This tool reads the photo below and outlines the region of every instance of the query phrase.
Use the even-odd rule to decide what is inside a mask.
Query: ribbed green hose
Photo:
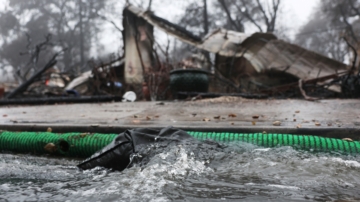
[[[201,140],[210,139],[221,142],[244,142],[251,143],[257,145],[266,147],[287,146],[292,146],[300,149],[318,151],[337,151],[345,153],[360,153],[360,142],[356,141],[347,141],[339,139],[331,138],[327,138],[316,136],[302,135],[280,134],[274,134],[252,133],[247,134],[241,133],[226,133],[204,132],[196,132],[188,131],[189,134],[196,138]]]
[[[118,134],[83,133],[62,133],[40,132],[14,132],[4,131],[0,133],[0,151],[24,152],[43,153],[51,153],[74,157],[88,157],[111,142]],[[351,142],[339,139],[300,135],[251,133],[250,134],[236,133],[195,132],[191,131],[187,132],[195,138],[202,140],[209,139],[220,142],[246,142],[266,147],[287,146],[292,146],[301,149],[317,151],[336,151],[344,153],[360,153],[360,142],[356,141]],[[44,149],[49,143],[53,150],[51,151]]]
[[[74,157],[86,157],[90,156],[111,142],[118,134],[110,134],[88,133],[64,133],[38,132],[16,132],[4,131],[0,133],[0,151],[2,150],[16,152],[30,152],[42,154],[45,153],[51,153]],[[44,147],[50,143],[54,144],[53,152],[49,152]]]

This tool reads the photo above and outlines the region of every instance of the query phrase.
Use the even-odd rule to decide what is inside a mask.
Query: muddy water
[[[338,200],[353,201],[360,201],[360,156],[350,156],[333,153],[317,153],[295,150],[290,147],[270,148],[262,148],[247,144],[230,145],[224,148],[199,144],[197,145],[178,145],[160,150],[154,144],[146,151],[157,151],[146,165],[138,164],[122,172],[114,172],[101,168],[85,171],[78,170],[75,166],[79,161],[68,159],[49,158],[44,156],[38,156],[0,153],[0,201],[232,201],[237,201],[241,199],[245,201],[334,201]]]

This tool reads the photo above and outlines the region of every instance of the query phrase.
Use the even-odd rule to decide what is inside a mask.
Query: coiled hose
[[[2,131],[0,134],[0,151],[25,152],[30,152],[38,154],[50,153],[74,157],[88,157],[110,143],[118,134],[83,133],[62,133],[40,132],[18,132]],[[201,132],[187,131],[190,135],[200,140],[210,139],[216,141],[225,143],[234,142],[246,142],[266,147],[287,146],[292,146],[300,149],[318,151],[335,151],[345,153],[355,154],[360,152],[360,142],[356,141],[347,141],[339,139],[314,136],[285,134],[243,133],[227,133],[205,132]]]

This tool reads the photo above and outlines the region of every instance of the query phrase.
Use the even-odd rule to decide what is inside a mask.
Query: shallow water
[[[169,148],[159,148],[155,145],[150,146],[142,155],[156,151],[146,165],[136,164],[132,167],[121,172],[114,172],[101,168],[97,168],[87,171],[80,171],[74,166],[80,161],[76,160],[39,156],[0,153],[0,201],[122,201],[168,201],[172,200],[185,201],[237,201],[241,199],[245,201],[334,201],[338,200],[353,201],[360,201],[360,156],[350,156],[333,153],[318,153],[294,150],[290,147],[270,148],[257,147],[249,144],[236,144],[223,148],[212,145],[193,144],[195,145],[176,145]]]

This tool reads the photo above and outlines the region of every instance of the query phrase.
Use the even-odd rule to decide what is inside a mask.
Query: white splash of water
[[[108,173],[105,169],[97,168],[87,171],[83,173],[92,176],[91,182],[93,185],[86,187],[82,190],[62,190],[68,194],[81,196],[85,197],[103,195],[118,195],[120,194],[123,199],[127,198],[133,201],[152,201],[157,202],[168,201],[167,197],[163,195],[163,188],[168,185],[175,186],[180,186],[176,182],[184,179],[191,175],[199,175],[206,173],[213,172],[213,170],[205,165],[204,162],[195,159],[195,155],[191,152],[188,154],[186,150],[180,146],[177,146],[170,150],[171,151],[161,153],[154,156],[147,166],[141,167],[136,166],[125,170],[121,172]],[[112,180],[108,180],[110,177]],[[113,180],[115,178],[118,180]]]
[[[332,161],[335,162],[345,165],[347,167],[356,168],[360,168],[360,163],[358,161],[350,160],[346,160],[339,158],[332,158]]]
[[[300,190],[300,188],[295,186],[282,185],[276,184],[269,184],[268,186],[270,187],[274,187],[282,189],[287,189],[296,190]]]
[[[259,149],[254,149],[253,152],[258,152],[256,151],[261,152],[267,152],[272,148],[257,148]]]

